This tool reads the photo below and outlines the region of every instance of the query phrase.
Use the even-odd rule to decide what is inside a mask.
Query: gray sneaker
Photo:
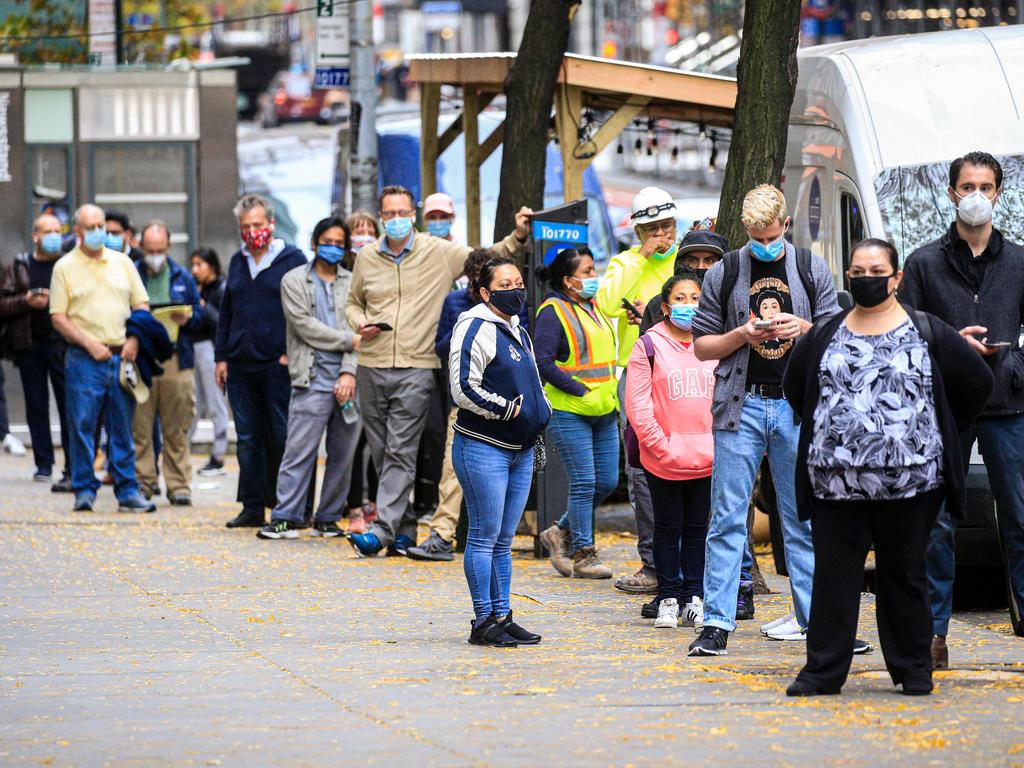
[[[431,532],[422,545],[408,548],[406,555],[411,559],[425,561],[452,561],[454,556],[454,548],[452,543],[447,542],[435,532]]]
[[[657,579],[655,574],[642,568],[634,574],[618,578],[614,585],[616,589],[631,594],[657,594]]]
[[[557,524],[549,527],[540,534],[540,541],[548,551],[550,560],[553,567],[559,574],[565,577],[570,577],[573,572],[573,559],[570,550],[571,534],[567,531],[563,531]]]

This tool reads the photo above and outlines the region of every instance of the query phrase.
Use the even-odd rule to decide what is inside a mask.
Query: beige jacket
[[[440,363],[434,351],[435,338],[444,300],[451,289],[453,281],[462,275],[464,262],[472,248],[426,234],[416,232],[410,252],[396,265],[391,255],[379,252],[383,240],[363,246],[356,258],[346,312],[351,329],[358,330],[363,324],[383,322],[392,326],[393,331],[383,331],[372,341],[362,340],[359,365],[370,368],[440,368]],[[520,243],[513,233],[491,247],[497,255],[510,257],[522,262],[526,243]]]
[[[287,323],[286,339],[289,373],[292,387],[308,388],[311,382],[315,348],[327,352],[342,352],[341,373],[355,374],[359,355],[353,351],[353,332],[348,328],[344,314],[352,274],[339,265],[333,287],[337,325],[337,329],[331,328],[317,319],[315,307],[316,289],[312,272],[315,266],[311,263],[291,270],[281,278],[281,294],[282,306]]]

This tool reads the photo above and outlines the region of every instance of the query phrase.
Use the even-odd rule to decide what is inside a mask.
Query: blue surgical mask
[[[579,290],[580,297],[584,299],[589,299],[595,296],[599,287],[600,280],[596,277],[590,278],[574,278],[581,283],[581,287]]]
[[[56,254],[60,252],[62,245],[62,237],[60,233],[52,232],[43,235],[40,240],[41,250],[48,254]]]
[[[335,266],[342,262],[346,254],[345,249],[339,246],[330,244],[322,244],[317,246],[316,253],[317,258],[330,265]]]
[[[93,229],[89,229],[85,231],[83,238],[84,245],[91,250],[98,250],[104,247],[106,239],[106,231],[105,226]]]
[[[671,307],[670,321],[678,328],[684,331],[691,331],[692,325],[697,309],[697,305],[689,304],[678,304]]]
[[[783,254],[785,247],[784,236],[768,244],[767,246],[759,242],[751,240],[750,245],[750,249],[754,257],[763,262],[772,262],[776,260]]]
[[[427,220],[427,231],[432,235],[441,238],[447,238],[449,235],[451,230],[452,224],[451,220]]]
[[[122,251],[124,244],[124,234],[118,235],[112,234],[108,232],[105,237],[105,246],[113,250]]]
[[[398,217],[384,221],[384,227],[386,232],[389,237],[396,240],[404,240],[409,234],[413,227],[413,219],[404,217]]]

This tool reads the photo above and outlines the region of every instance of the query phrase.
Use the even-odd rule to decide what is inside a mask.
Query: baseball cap
[[[721,234],[706,230],[694,230],[686,233],[679,245],[678,256],[694,251],[707,251],[722,256],[729,250],[727,241]]]
[[[133,363],[122,358],[120,362],[119,375],[119,383],[128,393],[132,395],[138,404],[143,404],[148,401],[150,394],[149,388],[142,379],[138,367]]]
[[[444,193],[435,193],[428,196],[424,202],[423,207],[423,215],[433,212],[442,212],[451,215],[455,215],[454,203],[451,197]]]

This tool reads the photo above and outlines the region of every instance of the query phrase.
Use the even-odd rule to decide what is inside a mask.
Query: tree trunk
[[[554,92],[558,74],[569,40],[569,25],[579,0],[533,0],[516,59],[505,80],[506,116],[500,190],[495,217],[493,239],[497,241],[507,235],[515,226],[514,216],[519,207],[525,205],[537,210],[543,208],[546,155]]]
[[[798,71],[796,55],[799,39],[800,0],[746,0],[743,35],[737,73],[738,88],[733,131],[718,216],[717,229],[734,248],[743,244],[747,238],[740,221],[743,196],[754,187],[765,182],[779,186],[784,165],[789,113],[793,101]]]

